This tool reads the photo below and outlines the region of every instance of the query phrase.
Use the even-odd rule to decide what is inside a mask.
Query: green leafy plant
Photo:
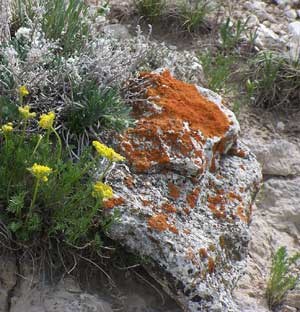
[[[116,89],[109,88],[105,89],[100,89],[95,81],[88,81],[84,84],[75,86],[73,90],[71,102],[68,106],[65,112],[65,120],[68,129],[78,134],[83,132],[86,129],[90,127],[101,128],[112,128],[116,130],[122,130],[130,124],[130,120],[129,116],[130,108],[123,103]]]
[[[121,161],[125,159],[112,149],[97,141],[93,142],[96,154],[88,147],[76,162],[70,160],[62,149],[61,140],[54,127],[56,115],[52,112],[40,116],[39,121],[35,120],[36,112],[30,112],[30,106],[19,106],[20,119],[18,122],[2,124],[0,128],[0,217],[11,233],[14,243],[20,247],[24,245],[39,249],[45,243],[50,245],[54,242],[68,246],[97,246],[101,241],[101,236],[118,217],[117,212],[106,218],[103,213],[104,201],[113,197],[113,189],[103,181],[113,162]],[[106,158],[106,164],[96,182],[94,175],[100,157]],[[21,104],[29,93],[26,87],[22,86],[19,90],[19,100]],[[29,124],[37,122],[43,134],[28,131]]]
[[[149,20],[153,22],[156,19],[161,16],[166,6],[166,0],[135,0],[134,3],[137,10],[139,14],[145,17],[151,19]]]
[[[212,89],[214,91],[218,92],[223,89],[224,90],[228,89],[231,75],[232,71],[233,64],[235,63],[236,58],[231,55],[227,56],[219,52],[215,54],[209,51],[204,53],[199,56],[203,69],[205,76],[206,76],[208,88]]]
[[[84,44],[88,38],[88,25],[86,20],[87,12],[87,7],[83,1],[79,0],[72,0],[68,1],[60,0],[54,0],[52,1],[47,1],[45,5],[46,11],[43,17],[42,24],[42,28],[48,38],[54,40],[59,40],[61,46],[65,54],[68,54],[72,52],[81,50],[84,46]]]
[[[272,264],[270,275],[267,285],[266,298],[267,296],[268,304],[269,308],[272,309],[282,302],[283,299],[288,290],[293,289],[299,279],[299,273],[292,274],[292,270],[296,263],[300,258],[300,253],[295,254],[294,256],[288,257],[285,247],[280,247],[276,252],[273,259]]]
[[[211,13],[214,9],[215,8],[211,5],[211,1],[203,0],[190,0],[186,1],[182,1],[179,5],[179,16],[182,22],[182,26],[189,32],[193,32],[198,30],[204,27],[206,20],[207,14]]]
[[[299,103],[300,93],[300,61],[295,61],[275,51],[266,51],[258,54],[252,61],[247,75],[251,78],[247,82],[247,90],[249,91],[249,95],[253,97],[253,101],[254,105],[260,108],[271,110],[281,110],[286,112],[295,111],[299,111],[300,107]]]
[[[246,35],[247,30],[247,26],[248,20],[247,20],[243,22],[243,21],[239,19],[234,23],[232,23],[231,19],[227,18],[225,23],[222,24],[220,28],[220,33],[221,45],[222,49],[224,49],[228,52],[234,48],[239,44],[241,40],[243,35]]]
[[[29,20],[33,20],[36,16],[36,12],[35,8],[39,7],[40,5],[40,0],[13,0],[12,3],[12,26],[13,30],[15,30],[21,27],[27,26],[27,24]]]

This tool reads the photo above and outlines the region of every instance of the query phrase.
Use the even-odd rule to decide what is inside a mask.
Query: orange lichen
[[[246,215],[244,211],[244,208],[242,206],[238,206],[237,209],[236,214],[242,222],[244,222],[248,224],[250,220],[249,221],[249,216]]]
[[[189,215],[191,211],[190,210],[190,209],[186,207],[182,209],[184,210],[183,211],[188,215]]]
[[[198,198],[200,192],[200,188],[198,187],[194,189],[191,193],[186,196],[186,199],[188,203],[191,208],[195,208]]]
[[[180,196],[180,190],[176,185],[171,182],[169,182],[168,185],[169,193],[170,197],[172,197],[174,199],[178,199]]]
[[[183,155],[187,157],[194,158],[199,170],[199,174],[203,173],[202,158],[203,157],[201,148],[195,148],[194,142],[201,146],[205,142],[205,138],[216,137],[224,138],[229,128],[229,119],[221,109],[215,104],[200,94],[195,86],[175,79],[171,75],[167,70],[161,74],[143,73],[139,75],[152,85],[147,89],[146,95],[149,99],[162,109],[155,110],[151,105],[146,105],[135,110],[135,116],[138,120],[134,129],[128,129],[122,139],[121,148],[126,158],[138,172],[143,172],[156,165],[161,165],[165,167],[170,163],[170,153],[175,156]],[[168,151],[163,147],[166,145],[169,147]],[[184,124],[188,123],[188,129]],[[204,137],[199,134],[200,130]],[[147,141],[147,144],[140,144]],[[148,116],[145,112],[149,112]]]
[[[166,71],[161,74],[143,73],[142,72],[141,77],[148,79],[153,83],[153,87],[147,89],[147,96],[159,99],[155,102],[164,108],[166,115],[172,116],[183,121],[188,121],[190,125],[193,129],[199,130],[207,137],[215,137],[213,136],[223,137],[229,128],[229,121],[226,115],[216,105],[200,94],[195,85],[190,84],[177,80],[171,76],[170,71]]]
[[[132,176],[126,176],[124,179],[124,181],[125,185],[129,188],[133,188],[133,180]]]
[[[199,254],[201,258],[207,258],[208,256],[208,254],[206,248],[203,247],[199,249]]]
[[[161,208],[165,211],[169,213],[176,213],[177,210],[176,209],[171,203],[165,202],[167,203],[162,204]]]
[[[228,194],[228,198],[232,200],[237,199],[235,200],[242,201],[242,197],[239,195],[233,192],[229,192]]]
[[[224,197],[221,195],[217,195],[214,197],[209,196],[207,200],[209,203],[213,204],[217,205],[215,204],[220,204],[224,202]]]
[[[188,235],[192,232],[188,229],[184,229],[183,232]]]
[[[117,206],[119,206],[123,204],[124,204],[125,201],[124,198],[120,197],[115,197],[117,198],[112,198],[108,199],[103,202],[103,205],[105,209],[111,209]]]
[[[190,246],[186,252],[185,258],[188,260],[191,260],[193,262],[195,259],[195,254],[192,248]]]
[[[168,229],[170,229],[168,230],[174,233],[175,234],[179,234],[179,232],[177,228],[175,227],[177,226],[171,225],[170,224]]]
[[[209,257],[208,260],[208,271],[209,273],[213,273],[215,270],[215,262],[213,258],[211,257]]]
[[[153,229],[158,230],[156,231],[162,232],[168,229],[169,227],[169,225],[167,221],[167,216],[163,214],[159,214],[152,216],[148,221],[148,226]]]
[[[226,219],[227,215],[225,209],[224,211],[224,206],[218,206],[217,204],[213,203],[209,203],[208,206],[211,211],[216,218],[221,219]]]
[[[142,201],[143,206],[147,206],[151,205],[151,201],[146,199],[142,199],[141,201]]]
[[[247,155],[247,153],[243,150],[239,148],[235,147],[233,147],[229,150],[228,154],[234,156],[240,157],[241,158],[245,158]]]
[[[222,189],[217,189],[216,192],[218,195],[224,195],[225,193],[226,192]]]

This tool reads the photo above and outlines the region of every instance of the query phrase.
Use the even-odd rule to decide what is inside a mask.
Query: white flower
[[[32,39],[31,38],[32,30],[29,28],[24,27],[20,27],[16,33],[16,35],[15,35],[17,39],[19,39],[23,37],[28,40]]]

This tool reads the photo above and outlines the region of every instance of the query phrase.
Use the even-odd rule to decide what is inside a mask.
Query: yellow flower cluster
[[[112,188],[108,185],[102,182],[99,181],[94,184],[93,189],[92,196],[99,199],[108,199],[112,197],[113,197],[113,192]]]
[[[22,86],[20,86],[19,89],[19,93],[21,97],[23,97],[29,95],[29,92],[26,86],[24,85]]]
[[[53,126],[54,121],[55,117],[55,113],[54,112],[50,112],[47,114],[42,114],[40,117],[39,126],[44,129],[51,129]]]
[[[52,169],[50,167],[41,165],[35,163],[31,168],[28,168],[28,169],[32,174],[34,176],[39,180],[43,180],[41,181],[46,182],[48,181],[48,176],[52,173]]]
[[[113,162],[116,162],[125,160],[125,158],[119,154],[115,152],[112,148],[110,148],[103,144],[97,141],[93,141],[92,144],[98,152],[99,156],[104,157]]]
[[[9,133],[13,131],[13,124],[10,122],[6,124],[1,127],[2,132],[5,134]]]
[[[23,119],[27,120],[33,118],[37,117],[35,112],[30,113],[30,107],[29,105],[25,105],[27,106],[19,107],[19,112]]]

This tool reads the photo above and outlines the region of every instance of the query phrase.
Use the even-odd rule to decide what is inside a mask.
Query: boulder
[[[248,243],[250,238],[248,225],[251,219],[252,200],[259,187],[261,179],[260,167],[253,154],[238,139],[239,125],[233,113],[224,106],[221,98],[211,91],[174,79],[168,71],[158,73],[143,73],[130,90],[133,113],[136,123],[135,127],[127,130],[118,140],[119,152],[126,156],[128,166],[120,165],[114,167],[106,180],[114,186],[115,198],[105,201],[105,208],[108,215],[118,209],[121,219],[110,228],[108,235],[113,239],[118,241],[133,252],[147,259],[146,269],[182,307],[186,311],[238,311],[230,294],[244,269]],[[145,88],[144,98],[133,97],[134,92],[140,95]]]
[[[275,139],[263,140],[256,137],[250,137],[243,140],[251,149],[256,156],[262,167],[263,174],[267,175],[278,176],[295,176],[300,174],[300,151],[299,147],[295,144],[284,139]]]

